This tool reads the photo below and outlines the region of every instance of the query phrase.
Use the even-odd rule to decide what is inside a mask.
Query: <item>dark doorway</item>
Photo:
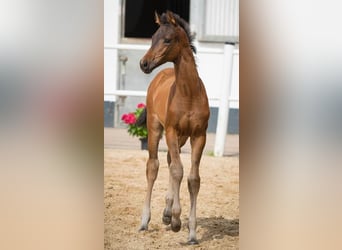
[[[189,16],[190,0],[126,0],[125,3],[124,37],[131,38],[150,38],[157,29],[158,27],[154,20],[154,12],[156,11],[160,14],[168,10],[169,10],[177,14],[189,23]]]

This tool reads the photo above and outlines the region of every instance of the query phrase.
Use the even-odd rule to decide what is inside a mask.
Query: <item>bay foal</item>
[[[147,186],[147,192],[142,214],[142,221],[140,230],[147,230],[151,215],[150,207],[152,188],[157,177],[159,165],[158,156],[158,145],[164,129],[168,150],[167,159],[169,167],[169,185],[166,200],[166,206],[163,213],[163,222],[167,225],[171,223],[171,229],[177,233],[181,228],[181,222],[180,218],[181,210],[179,195],[180,187],[183,176],[183,168],[180,156],[180,149],[190,136],[191,150],[191,167],[188,179],[188,188],[190,195],[191,205],[189,219],[189,244],[197,244],[196,231],[196,202],[200,186],[199,165],[206,139],[206,130],[208,125],[209,113],[208,99],[205,88],[198,74],[193,54],[195,48],[192,44],[192,37],[187,23],[177,15],[169,11],[159,16],[157,13],[155,18],[159,28],[152,38],[152,45],[140,62],[140,66],[143,72],[150,73],[153,69],[166,62],[173,62],[174,68],[163,69],[152,81],[148,89],[146,103],[146,114],[148,134],[148,147],[149,157],[146,168]]]

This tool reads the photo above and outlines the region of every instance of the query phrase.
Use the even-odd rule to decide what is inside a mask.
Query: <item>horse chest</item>
[[[175,113],[174,120],[169,122],[169,124],[177,130],[180,134],[185,135],[190,135],[196,133],[196,131],[200,130],[207,126],[207,121],[206,123],[205,118],[201,112],[190,111],[182,112],[178,111],[180,112]]]

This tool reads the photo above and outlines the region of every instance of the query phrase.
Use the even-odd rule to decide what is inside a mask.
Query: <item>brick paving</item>
[[[133,137],[128,134],[126,129],[118,128],[104,128],[104,148],[122,149],[126,149],[139,150],[142,145],[137,137]],[[226,141],[225,145],[224,156],[234,156],[239,155],[239,135],[230,135],[230,134],[226,136]],[[215,133],[207,133],[207,142],[204,150],[204,154],[213,155],[215,138]],[[159,147],[159,151],[167,151],[167,146],[165,141],[165,137],[163,137],[160,142]],[[190,153],[191,151],[189,139],[182,149],[182,153]]]

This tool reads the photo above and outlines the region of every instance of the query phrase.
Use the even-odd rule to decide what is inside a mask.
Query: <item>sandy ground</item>
[[[197,215],[198,220],[197,233],[199,245],[191,246],[187,245],[188,234],[187,223],[190,203],[186,180],[190,167],[190,154],[181,154],[184,167],[184,176],[181,187],[182,229],[177,233],[172,232],[169,226],[165,226],[161,220],[165,202],[164,200],[168,184],[168,172],[165,152],[159,152],[160,164],[158,177],[155,183],[152,196],[151,219],[148,231],[139,232],[141,212],[146,190],[145,165],[147,158],[147,151],[135,150],[126,150],[105,148],[104,153],[104,204],[105,208],[104,221],[104,238],[105,249],[190,249],[238,249],[239,235],[239,160],[238,156],[218,158],[206,155],[202,157],[200,172],[201,178],[201,187],[198,198]]]

